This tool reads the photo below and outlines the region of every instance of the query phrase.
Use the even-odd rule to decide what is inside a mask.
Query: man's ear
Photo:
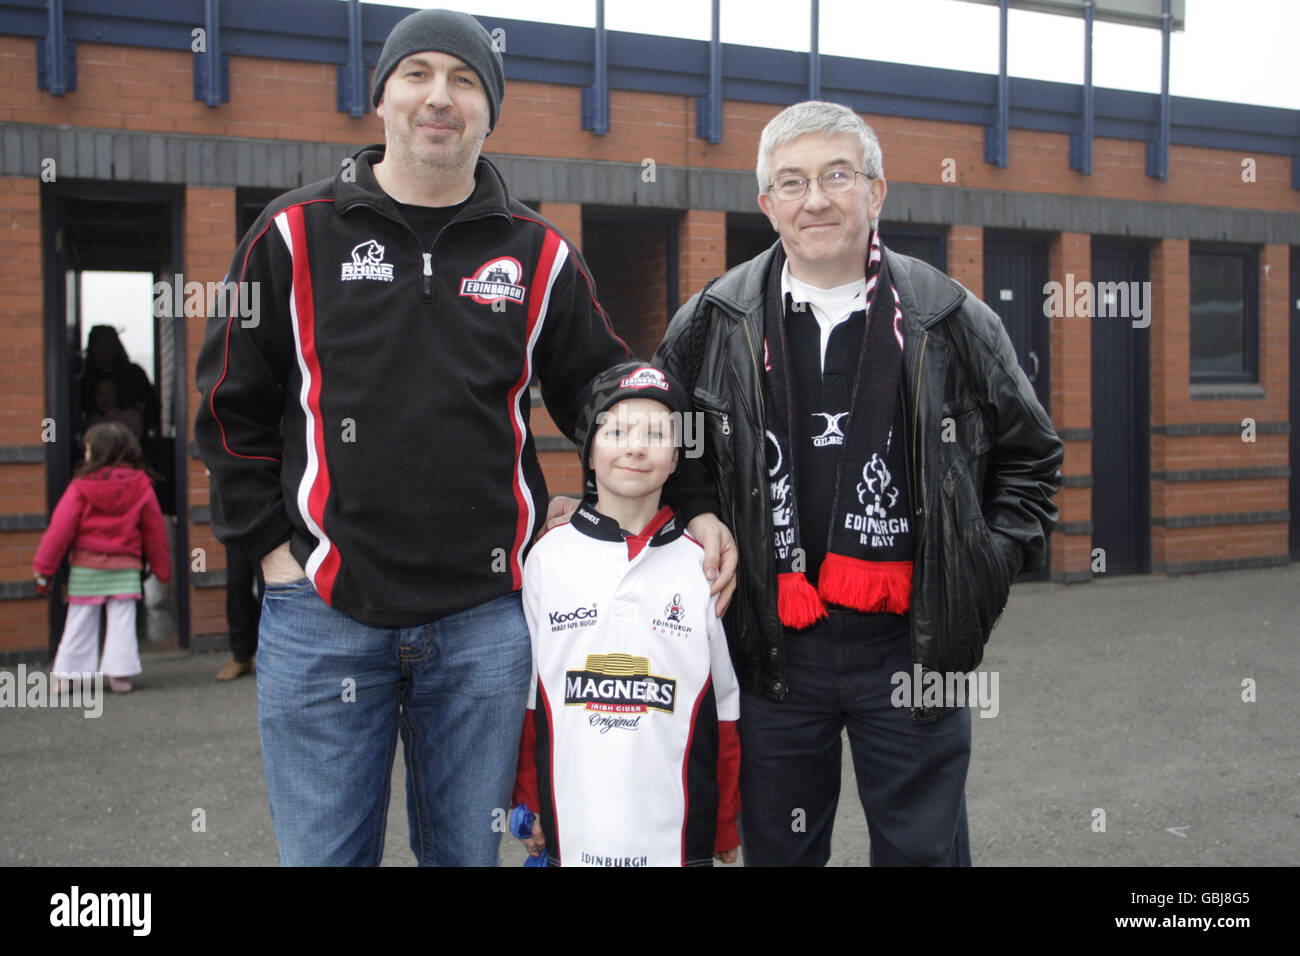
[[[871,190],[871,210],[869,218],[873,221],[878,220],[884,203],[887,192],[887,184],[883,176],[872,180],[870,184]]]
[[[778,223],[773,211],[773,200],[768,192],[763,192],[758,195],[758,204],[761,210],[766,216],[775,231],[779,232],[779,228]]]

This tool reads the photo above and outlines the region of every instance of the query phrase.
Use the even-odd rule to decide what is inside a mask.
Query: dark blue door
[[[1120,314],[1113,301],[1095,302],[1092,323],[1092,503],[1093,549],[1103,549],[1107,574],[1149,573],[1150,567],[1150,329],[1134,326],[1132,314]],[[1105,283],[1145,283],[1148,279],[1148,250],[1144,244],[1093,240],[1091,272],[1097,299],[1120,294]]]

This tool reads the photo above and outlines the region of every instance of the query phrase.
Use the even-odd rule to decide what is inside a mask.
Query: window
[[[1190,370],[1192,383],[1257,382],[1259,375],[1258,253],[1254,248],[1208,244],[1193,244],[1190,256]]]

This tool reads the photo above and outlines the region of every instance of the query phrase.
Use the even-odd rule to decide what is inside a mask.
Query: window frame
[[[1211,242],[1192,242],[1189,248],[1188,271],[1188,303],[1189,315],[1188,338],[1189,379],[1191,385],[1212,384],[1258,384],[1260,380],[1260,248],[1256,246],[1242,244]],[[1193,303],[1192,281],[1194,257],[1201,255],[1233,257],[1243,260],[1242,338],[1243,369],[1238,371],[1196,371],[1193,366],[1191,323]]]

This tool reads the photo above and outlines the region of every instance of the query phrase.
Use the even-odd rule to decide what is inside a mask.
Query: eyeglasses
[[[854,188],[856,184],[856,176],[861,175],[869,180],[874,178],[865,172],[843,168],[830,169],[816,178],[823,192],[828,195],[842,194]],[[808,193],[812,180],[801,176],[787,175],[772,183],[768,188],[778,199],[789,201],[801,199]]]

